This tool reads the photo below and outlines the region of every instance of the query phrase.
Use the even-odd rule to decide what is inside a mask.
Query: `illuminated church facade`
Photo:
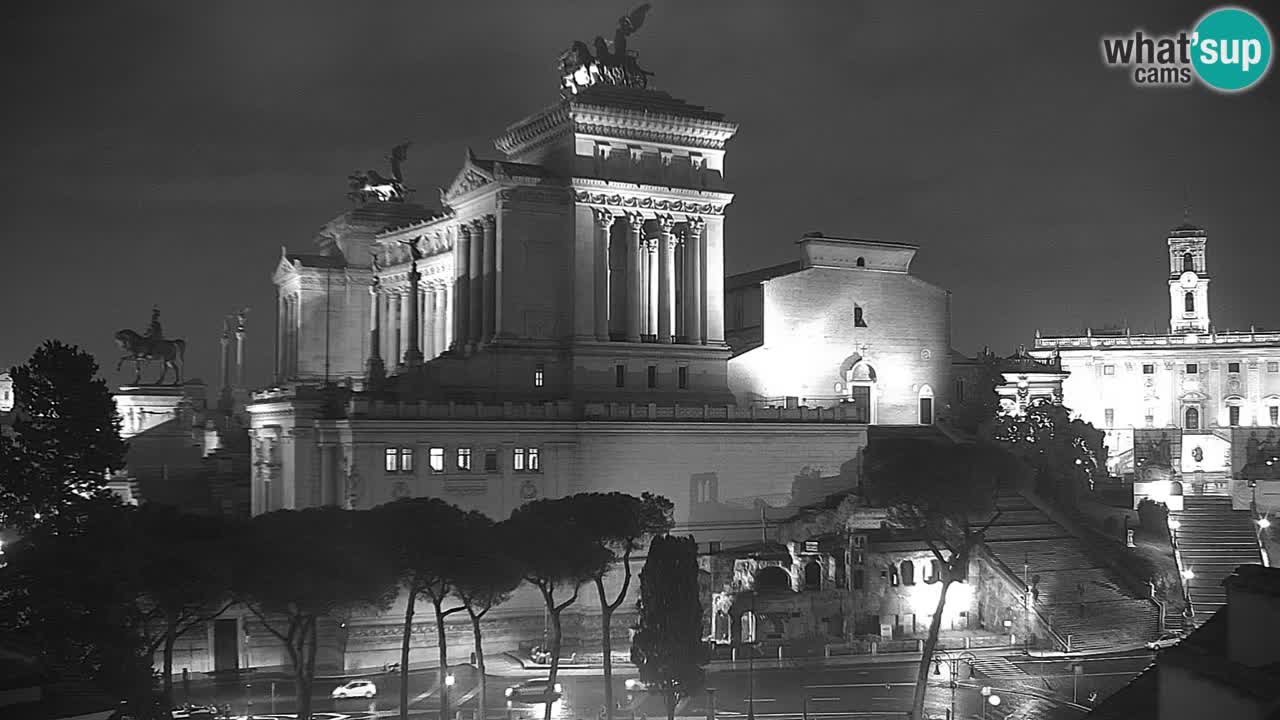
[[[1132,473],[1136,464],[1155,460],[1181,473],[1223,483],[1233,476],[1231,494],[1241,494],[1239,471],[1252,460],[1247,455],[1250,444],[1275,444],[1280,435],[1280,332],[1218,331],[1212,323],[1209,288],[1211,279],[1207,254],[1208,236],[1203,228],[1184,222],[1167,235],[1169,332],[1162,334],[1135,334],[1128,331],[1089,331],[1083,336],[1037,336],[1032,354],[1044,359],[1058,357],[1067,374],[1062,382],[1064,402],[1083,419],[1106,431],[1112,474]],[[1163,440],[1168,451],[1156,449]]]

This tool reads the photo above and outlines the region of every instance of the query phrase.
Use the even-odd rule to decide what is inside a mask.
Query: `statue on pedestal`
[[[406,142],[395,147],[388,158],[391,167],[392,177],[386,178],[372,168],[364,173],[355,172],[348,176],[349,186],[348,197],[356,202],[362,203],[374,200],[384,202],[404,202],[409,191],[404,184],[401,166],[407,157],[407,151],[411,143]]]
[[[142,363],[160,359],[162,363],[162,374],[154,384],[163,384],[171,368],[174,372],[173,385],[181,384],[185,342],[181,339],[168,340],[164,338],[160,319],[159,306],[153,307],[150,323],[145,334],[140,334],[130,328],[115,332],[114,338],[123,353],[117,364],[117,372],[126,360],[132,360],[135,365],[135,376],[132,384],[141,384]]]
[[[562,53],[560,60],[563,93],[572,95],[595,84],[605,84],[626,87],[647,88],[648,79],[653,73],[640,68],[635,53],[628,50],[626,39],[642,26],[650,7],[647,2],[619,19],[612,47],[599,35],[594,40],[595,56],[587,44],[576,40],[568,51]]]

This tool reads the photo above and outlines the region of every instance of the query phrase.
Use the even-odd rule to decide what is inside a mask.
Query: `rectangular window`
[[[469,448],[459,448],[457,451],[456,461],[457,469],[461,471],[470,471],[472,467],[472,450]]]
[[[1194,363],[1187,363],[1186,366],[1186,374],[1198,374],[1198,365]]]
[[[486,450],[484,458],[484,468],[485,472],[496,472],[498,469],[498,454],[496,450]]]
[[[387,472],[396,472],[398,468],[398,450],[395,448],[387,448],[385,451],[385,455],[384,470]]]
[[[1270,423],[1273,426],[1280,425],[1280,406],[1272,406],[1268,407]]]
[[[1229,425],[1234,427],[1239,425],[1240,417],[1240,406],[1228,406],[1229,420]]]
[[[1154,427],[1154,413],[1152,408],[1147,408],[1145,416],[1145,423],[1147,427]]]
[[[678,366],[678,389],[688,389],[688,366]]]
[[[861,569],[856,569],[853,574],[853,589],[860,590],[865,587],[865,571]]]
[[[1109,376],[1115,374],[1115,365],[1104,365],[1103,370],[1103,374]]]
[[[544,366],[540,364],[535,367],[534,374],[534,387],[544,387]]]
[[[1115,416],[1114,409],[1109,408],[1104,410],[1105,422],[1105,426],[1109,428],[1114,426],[1114,422]]]
[[[647,388],[653,389],[657,387],[657,367],[653,365],[647,366]]]
[[[526,452],[525,448],[515,448],[513,451],[513,462],[512,467],[514,471],[520,472],[525,470],[525,466]]]
[[[432,472],[437,473],[445,472],[445,449],[442,447],[432,447],[429,451],[429,465]]]
[[[615,386],[619,388],[625,387],[626,371],[625,365],[621,364],[617,364],[615,367]]]
[[[955,387],[954,390],[955,401],[958,403],[963,403],[965,399],[965,388],[963,379],[957,378],[954,383]]]
[[[1276,362],[1272,361],[1267,363],[1267,372],[1272,373],[1280,372],[1280,362]]]
[[[532,447],[527,449],[527,469],[531,472],[541,472],[540,457],[540,448]]]
[[[1228,373],[1240,373],[1240,362],[1228,362]]]
[[[1144,364],[1142,370],[1144,375],[1150,375],[1154,374],[1155,368],[1154,364]]]
[[[402,472],[411,472],[413,469],[413,450],[410,448],[400,448],[400,459],[399,470]]]

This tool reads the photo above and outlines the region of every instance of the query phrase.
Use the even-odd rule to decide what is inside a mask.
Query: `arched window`
[[[1183,258],[1183,271],[1194,271],[1194,256],[1190,251],[1184,253]]]
[[[1194,430],[1199,429],[1199,424],[1200,416],[1198,408],[1194,407],[1187,407],[1185,414],[1185,429]]]
[[[901,576],[903,585],[915,585],[915,573],[913,561],[908,560],[903,560],[900,566],[901,570]]]
[[[817,590],[821,589],[822,568],[819,562],[815,560],[810,562],[805,566],[804,575],[805,589],[810,590]]]
[[[930,560],[930,565],[926,571],[925,582],[928,583],[934,583],[940,581],[940,567],[939,562],[935,559]]]
[[[926,384],[920,388],[918,395],[919,423],[923,425],[930,425],[934,423],[933,410],[933,392],[930,385]]]
[[[1186,292],[1184,295],[1184,304],[1186,312],[1195,312],[1195,297],[1193,292]]]
[[[856,267],[865,267],[865,259],[862,257],[858,257],[855,262]]]
[[[855,327],[865,328],[867,325],[864,316],[864,310],[859,306],[855,305],[854,310],[854,323]]]
[[[756,591],[768,591],[791,590],[790,578],[786,571],[779,567],[775,566],[770,566],[759,570],[756,575],[755,581]]]

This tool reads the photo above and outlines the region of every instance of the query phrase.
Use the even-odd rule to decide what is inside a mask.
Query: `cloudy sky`
[[[742,126],[727,153],[727,178],[738,199],[729,211],[726,268],[738,272],[795,258],[794,240],[807,230],[919,244],[915,273],[953,291],[954,347],[969,353],[988,345],[1007,353],[1044,329],[1063,332],[1121,322],[1146,332],[1168,323],[1164,238],[1190,197],[1192,219],[1210,230],[1211,313],[1218,328],[1280,327],[1274,291],[1279,264],[1276,162],[1280,157],[1280,79],[1275,71],[1251,92],[1227,97],[1199,87],[1160,90],[1133,87],[1125,71],[1102,66],[1100,36],[1189,29],[1212,3],[994,3],[658,0],[632,45],[661,90],[724,113]],[[214,383],[220,318],[242,305],[250,305],[250,380],[269,380],[274,332],[273,269],[282,245],[305,252],[319,226],[348,207],[345,176],[355,168],[379,167],[392,144],[414,141],[405,174],[426,203],[451,180],[468,146],[493,157],[492,139],[508,124],[557,100],[556,57],[574,40],[610,34],[626,2],[204,2],[22,3],[10,8],[3,32],[3,252],[0,256],[0,365],[20,362],[46,337],[80,344],[113,368],[115,329],[144,329],[152,303],[161,305],[167,335],[187,338],[191,371]],[[1275,33],[1280,13],[1262,12]]]

